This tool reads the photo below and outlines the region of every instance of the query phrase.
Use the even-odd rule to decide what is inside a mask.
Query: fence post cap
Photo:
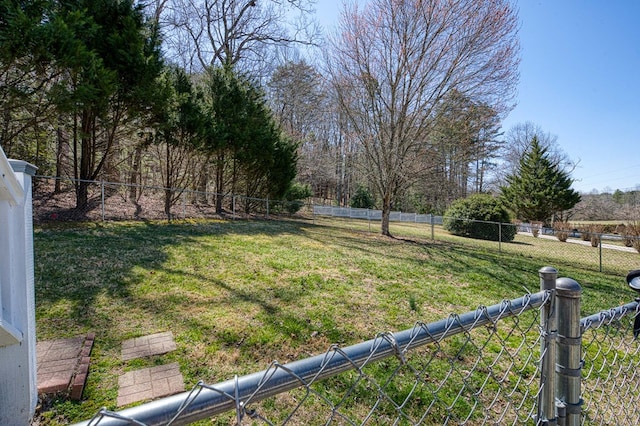
[[[557,275],[558,274],[558,270],[552,266],[546,266],[542,268],[537,272],[541,275],[545,274],[545,275],[549,274],[553,274]]]
[[[539,274],[541,278],[546,277],[551,278],[555,278],[551,276],[557,276],[558,272],[557,269],[554,268],[550,266],[545,266],[539,270]]]
[[[582,288],[580,284],[576,281],[570,278],[563,277],[558,279],[556,283],[556,287],[559,293],[566,297],[580,297],[582,292]]]

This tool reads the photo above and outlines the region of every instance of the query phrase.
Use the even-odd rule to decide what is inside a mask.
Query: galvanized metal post
[[[582,287],[575,281],[568,278],[559,278],[556,284],[556,297],[558,332],[556,375],[556,387],[558,404],[563,408],[560,415],[566,416],[561,424],[569,426],[577,426],[581,424],[581,370],[582,366],[581,353],[581,341],[580,310]]]
[[[598,243],[599,249],[599,272],[601,272],[603,271],[602,252],[602,235],[604,234],[600,234],[599,241],[598,239],[599,245]]]
[[[539,425],[557,425],[557,421],[555,401],[555,371],[557,327],[555,301],[555,294],[557,275],[557,269],[548,266],[539,270],[540,286],[541,291],[549,290],[553,292],[550,302],[542,307],[540,320],[541,324],[541,331],[543,334],[541,341],[541,371],[537,423]]]
[[[101,212],[102,220],[104,223],[105,219],[105,188],[104,181],[101,181]]]
[[[186,211],[187,197],[187,193],[188,192],[184,191],[181,193],[182,203],[182,211],[183,219],[186,219]]]

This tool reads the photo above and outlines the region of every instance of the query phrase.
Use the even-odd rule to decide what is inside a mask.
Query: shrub
[[[605,231],[605,227],[604,225],[596,224],[592,224],[588,227],[590,238],[591,246],[594,247],[598,247],[600,244],[601,240],[601,236],[604,232]]]
[[[555,223],[554,224],[554,232],[559,241],[564,242],[566,242],[572,229],[572,225],[567,222],[557,222]]]
[[[536,237],[536,239],[539,235],[540,230],[542,229],[543,223],[544,222],[536,221],[532,221],[531,224],[531,229],[533,237]]]
[[[623,235],[624,245],[627,247],[633,247],[634,243],[634,237],[629,235],[625,235],[627,234]]]
[[[488,194],[476,194],[466,198],[455,201],[445,213],[444,226],[445,229],[455,235],[487,240],[498,241],[501,236],[501,241],[506,242],[513,240],[517,231],[516,226],[510,223],[510,217],[508,211],[502,204],[500,200]]]
[[[350,200],[350,207],[355,208],[359,208],[372,209],[375,205],[373,196],[369,190],[369,189],[363,186],[358,186],[355,193]]]
[[[298,182],[293,182],[285,194],[285,207],[286,211],[290,214],[294,214],[298,212],[304,205],[304,199],[308,198],[312,196],[312,192],[310,186],[307,184],[302,184]]]
[[[638,252],[640,252],[640,223],[634,220],[626,225],[625,231],[626,235],[625,237]]]
[[[577,224],[579,225],[575,225],[575,226],[577,230],[580,234],[580,238],[584,241],[590,241],[592,236],[590,230],[591,225]]]

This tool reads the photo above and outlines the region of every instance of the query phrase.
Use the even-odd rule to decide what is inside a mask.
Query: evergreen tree
[[[55,4],[50,23],[52,37],[51,50],[54,57],[54,65],[62,77],[51,91],[51,97],[61,114],[68,114],[73,136],[74,177],[79,179],[76,183],[77,209],[83,211],[88,205],[88,181],[97,179],[108,165],[117,149],[120,138],[118,132],[129,122],[148,112],[149,104],[155,97],[155,81],[162,69],[157,28],[144,17],[142,6],[134,4],[132,0],[58,0]]]
[[[371,209],[375,207],[375,203],[374,198],[370,191],[367,187],[360,185],[356,190],[355,194],[351,197],[350,204],[351,208],[362,208]]]
[[[214,160],[216,167],[216,193],[224,195],[229,180],[231,193],[243,193],[255,198],[282,198],[296,175],[297,145],[283,134],[267,105],[262,91],[248,80],[228,68],[210,68],[207,77],[204,97],[210,122],[203,148]],[[216,209],[221,210],[220,196]]]
[[[531,141],[530,147],[521,158],[516,172],[506,178],[508,185],[501,188],[503,200],[518,219],[525,221],[539,221],[547,223],[555,214],[573,208],[580,200],[580,194],[571,188],[573,181],[568,174],[562,170],[559,164],[551,160],[546,148],[542,147],[535,136]]]
[[[183,189],[176,191],[175,188],[184,188],[191,185],[193,177],[193,159],[196,149],[200,147],[205,131],[206,121],[198,94],[194,88],[188,76],[183,69],[175,67],[169,67],[157,81],[159,97],[156,101],[155,121],[154,126],[156,130],[155,138],[160,156],[160,169],[163,181],[165,197],[165,214],[171,219],[171,207],[181,198]]]

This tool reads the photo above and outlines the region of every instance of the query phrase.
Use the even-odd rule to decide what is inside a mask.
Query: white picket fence
[[[37,403],[36,346],[33,241],[32,216],[31,179],[35,173],[36,167],[22,161],[8,160],[0,146],[0,425],[29,425]]]

